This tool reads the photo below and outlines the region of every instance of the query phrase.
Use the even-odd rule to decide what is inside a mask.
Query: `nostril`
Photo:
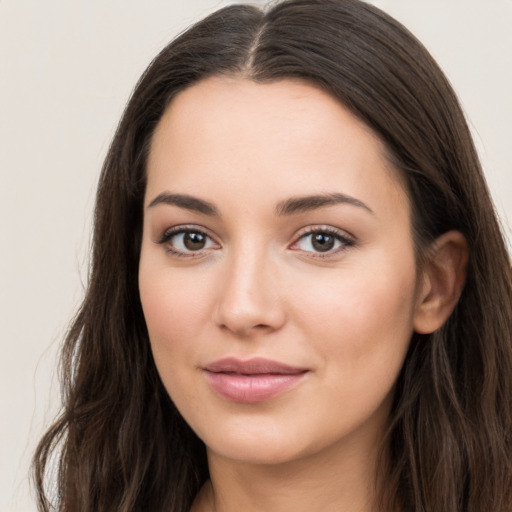
[[[285,318],[283,306],[275,288],[268,283],[262,276],[261,272],[251,271],[249,267],[244,259],[245,266],[241,271],[231,272],[221,288],[214,304],[212,313],[214,323],[225,332],[230,331],[241,337],[249,337],[253,334],[265,334],[281,327]]]

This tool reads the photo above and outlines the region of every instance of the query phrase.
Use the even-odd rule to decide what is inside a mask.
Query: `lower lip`
[[[211,386],[218,394],[227,399],[232,401],[244,403],[256,403],[268,400],[294,387],[300,383],[305,376],[306,372],[294,374],[260,374],[246,375],[227,373],[219,373],[206,371],[206,375]]]

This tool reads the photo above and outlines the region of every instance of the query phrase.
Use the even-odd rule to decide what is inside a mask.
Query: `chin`
[[[282,465],[311,457],[318,453],[323,452],[334,444],[330,433],[324,432],[325,436],[321,436],[307,428],[294,428],[289,425],[279,425],[259,424],[254,421],[239,427],[225,425],[216,432],[209,430],[207,435],[202,438],[206,445],[209,457],[218,457],[244,464],[267,465]]]
[[[215,431],[210,428],[205,436],[198,433],[206,445],[209,456],[213,455],[247,464],[282,464],[301,457],[307,450],[302,441],[292,432],[286,432],[281,426],[258,425],[255,421],[250,424],[246,423],[242,426],[223,426]]]
[[[243,464],[256,465],[281,465],[301,458],[301,454],[294,449],[284,446],[282,442],[269,443],[261,442],[257,444],[253,443],[247,443],[240,440],[234,440],[228,446],[224,443],[217,445],[211,447],[207,445],[207,451],[209,456],[216,456]]]

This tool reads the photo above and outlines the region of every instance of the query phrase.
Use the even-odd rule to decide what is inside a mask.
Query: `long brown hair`
[[[284,0],[265,11],[251,6],[230,6],[211,15],[181,35],[157,56],[140,80],[125,111],[103,167],[96,203],[91,271],[86,296],[68,334],[62,354],[63,412],[40,442],[33,462],[41,512],[52,510],[45,483],[52,467],[56,467],[55,509],[64,512],[186,511],[208,475],[205,447],[180,416],[163,387],[153,363],[137,285],[146,161],[152,134],[167,105],[179,91],[211,75],[230,74],[260,82],[299,77],[324,88],[376,132],[384,142],[394,165],[406,175],[413,212],[414,237],[419,261],[427,245],[446,230],[457,229],[467,237],[470,253],[466,284],[457,307],[445,326],[431,335],[414,335],[398,383],[386,445],[389,455],[382,506],[422,512],[510,512],[512,508],[512,346],[511,323],[512,283],[509,259],[470,133],[454,92],[431,56],[403,26],[377,9],[357,0]]]

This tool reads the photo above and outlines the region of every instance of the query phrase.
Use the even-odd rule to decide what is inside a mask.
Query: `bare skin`
[[[377,459],[388,420],[393,389],[413,332],[431,332],[441,326],[452,310],[462,287],[467,250],[463,237],[455,231],[443,235],[430,253],[430,260],[418,276],[411,230],[411,210],[401,175],[389,164],[382,144],[376,135],[328,94],[304,82],[287,80],[261,85],[242,78],[213,77],[189,88],[175,98],[159,123],[150,149],[139,279],[140,293],[155,361],[165,387],[186,421],[206,444],[211,478],[196,499],[191,512],[307,512],[313,511],[376,512]],[[259,376],[217,367],[227,358],[241,364],[262,359],[291,368],[291,375]],[[281,388],[280,379],[292,383]]]

